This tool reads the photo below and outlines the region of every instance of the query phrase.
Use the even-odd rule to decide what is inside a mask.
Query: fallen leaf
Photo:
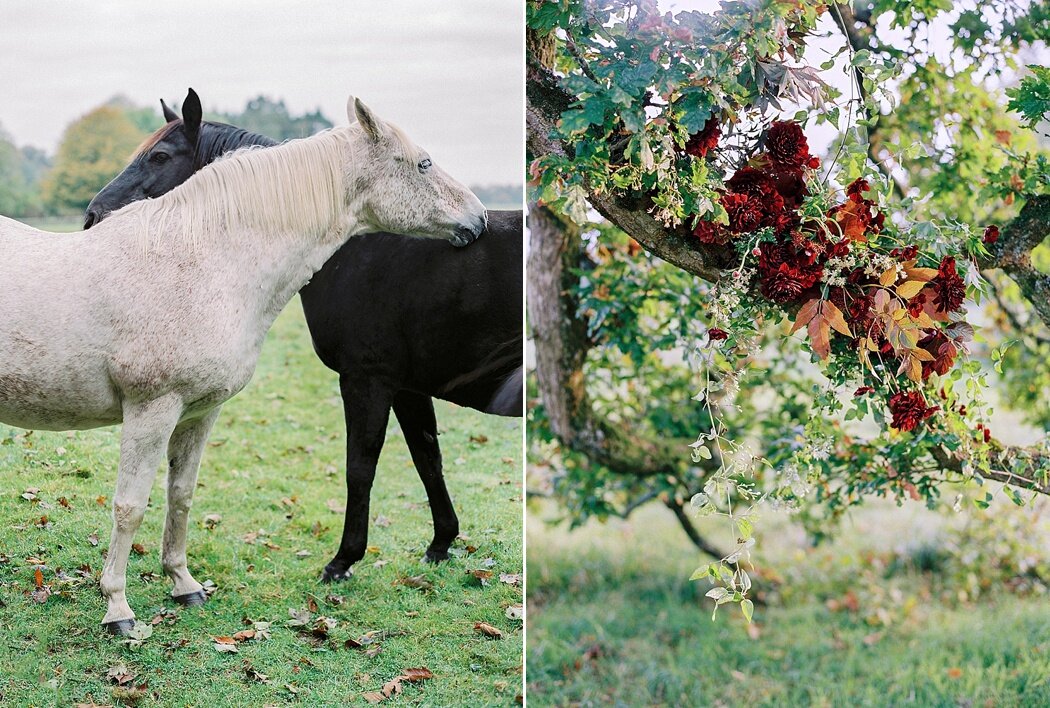
[[[950,678],[955,679],[959,678],[963,675],[963,671],[960,668],[954,667],[947,669],[947,673]]]
[[[99,537],[97,532],[92,532],[87,538],[88,543],[93,547],[97,547],[99,544]]]
[[[383,701],[386,697],[382,693],[376,692],[366,692],[362,694],[363,698],[372,704],[377,704]]]
[[[266,684],[270,683],[268,675],[261,673],[252,666],[249,660],[245,659],[242,664],[243,669],[247,678],[254,681]]]
[[[484,435],[470,435],[469,440],[470,442],[478,444],[484,444],[488,442],[488,437]]]
[[[499,581],[503,583],[516,586],[520,585],[521,579],[521,574],[500,573],[499,577]]]
[[[390,519],[383,515],[378,515],[374,520],[374,524],[378,527],[389,527],[391,523]]]
[[[311,619],[311,613],[306,609],[301,609],[289,608],[288,611],[291,619],[287,621],[287,625],[291,627],[297,627],[304,626],[310,623]]]
[[[483,622],[475,622],[474,626],[474,630],[486,636],[497,639],[502,639],[503,635],[502,631],[493,626]]]
[[[515,620],[521,620],[524,615],[524,608],[522,604],[515,604],[507,607],[505,614],[508,619]]]
[[[123,662],[112,667],[107,671],[106,678],[114,683],[118,685],[124,685],[129,683],[134,680],[134,675],[129,671]]]
[[[236,642],[242,642],[254,639],[256,632],[255,630],[242,630],[237,632],[232,635],[232,639]]]
[[[203,521],[206,529],[214,529],[221,521],[223,517],[219,514],[209,514],[204,517]]]
[[[433,584],[423,575],[419,575],[417,576],[404,577],[394,582],[395,584],[399,584],[414,588],[425,590],[429,590],[433,588]]]
[[[236,645],[236,641],[233,637],[225,636],[211,636],[214,642],[213,647],[215,650],[221,653],[239,653]]]
[[[144,546],[140,543],[136,543],[132,545],[131,550],[136,554],[141,556],[146,554],[147,552]]]
[[[327,499],[326,504],[327,508],[332,512],[338,514],[344,514],[346,510],[345,504],[335,499]]]
[[[433,678],[433,674],[427,667],[419,667],[417,668],[410,668],[403,670],[401,677],[406,681],[413,682],[417,682],[427,680]]]

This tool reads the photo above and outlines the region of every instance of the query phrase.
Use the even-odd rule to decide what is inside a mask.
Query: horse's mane
[[[113,217],[139,218],[144,236],[152,242],[159,238],[189,245],[234,226],[252,228],[275,234],[318,236],[335,225],[341,217],[347,189],[345,167],[351,139],[362,128],[355,126],[332,129],[310,137],[267,148],[255,146],[243,148],[203,168],[174,190],[156,199],[135,202],[115,212]]]

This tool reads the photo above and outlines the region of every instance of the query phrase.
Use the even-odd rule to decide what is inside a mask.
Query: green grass
[[[1043,706],[1050,705],[1050,599],[1008,597],[968,604],[935,600],[944,589],[937,580],[919,573],[889,574],[875,545],[878,537],[891,544],[906,543],[922,529],[900,524],[900,509],[880,510],[827,550],[804,550],[794,528],[767,520],[761,543],[768,544],[762,563],[783,575],[785,589],[771,594],[771,604],[756,608],[755,625],[750,635],[739,611],[722,609],[712,623],[710,600],[702,596],[709,586],[687,580],[699,560],[666,510],[658,506],[642,509],[629,523],[589,524],[577,532],[543,525],[539,512],[528,514],[529,628],[527,655],[528,697],[531,706],[740,705],[783,706]],[[845,592],[854,590],[857,607],[843,607]]]
[[[146,690],[145,704],[172,706],[254,706],[299,702],[305,705],[367,705],[362,692],[376,691],[408,667],[428,667],[435,678],[404,686],[404,693],[385,703],[440,705],[508,705],[521,692],[522,622],[506,617],[507,607],[523,602],[521,588],[498,582],[498,574],[522,572],[521,423],[437,403],[447,480],[467,539],[454,544],[463,555],[435,568],[420,561],[433,531],[425,496],[393,417],[372,496],[371,514],[389,525],[371,524],[369,542],[373,547],[348,583],[324,587],[318,573],[337,548],[343,517],[328,509],[327,500],[345,501],[343,480],[344,430],[336,376],[314,358],[298,302],[293,302],[272,329],[252,385],[225,406],[204,458],[189,533],[190,568],[199,581],[212,580],[219,588],[203,608],[179,609],[169,599],[170,585],[159,567],[159,544],[164,512],[163,473],[159,474],[143,526],[136,537],[146,554],[130,558],[128,597],[140,620],[149,621],[162,608],[174,611],[139,648],[104,635],[99,625],[105,608],[96,583],[110,532],[109,498],[113,491],[118,450],[118,428],[72,433],[31,433],[0,426],[0,706],[67,705],[89,700],[108,705],[118,698],[106,671],[122,662]],[[329,639],[316,646],[286,624],[290,608],[301,608],[317,603],[315,615],[337,620]],[[244,630],[248,621],[273,621],[271,638],[239,644],[239,654],[217,652],[210,638]],[[56,592],[41,605],[31,599],[35,572],[30,557],[44,561],[43,579]],[[370,631],[386,632],[375,657],[343,644]],[[434,586],[429,591],[398,584],[399,579],[422,574]],[[474,630],[480,620],[501,629],[504,639],[487,639]],[[495,575],[486,587],[465,571],[487,567]],[[270,679],[266,684],[246,676],[244,661]],[[35,503],[20,496],[29,487],[40,488]],[[244,536],[261,530],[268,534],[250,545]],[[211,529],[204,519],[215,513],[222,517]],[[74,575],[84,565],[91,566],[86,579]]]

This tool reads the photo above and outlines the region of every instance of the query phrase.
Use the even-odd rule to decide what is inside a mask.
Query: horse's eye
[[[425,158],[418,163],[419,172],[423,173],[427,171],[431,167],[432,163],[429,158]]]
[[[157,164],[162,164],[166,162],[170,159],[170,155],[164,152],[155,152],[150,157],[150,162]]]

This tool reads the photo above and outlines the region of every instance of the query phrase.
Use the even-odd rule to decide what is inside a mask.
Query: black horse
[[[456,249],[445,243],[380,233],[351,238],[299,292],[315,350],[324,364],[339,373],[347,430],[347,501],[343,533],[338,552],[322,573],[325,581],[346,580],[367,549],[369,498],[391,408],[398,420],[429,499],[435,535],[423,558],[431,562],[445,560],[460,527],[444,481],[433,403],[434,397],[496,415],[521,416],[523,412],[522,367],[522,295],[523,219],[521,211],[489,211],[487,231],[470,248]],[[89,228],[112,211],[140,199],[160,196],[185,181],[197,170],[231,150],[251,145],[273,146],[273,140],[226,124],[203,121],[200,100],[191,88],[180,117],[162,103],[167,123],[146,141],[123,172],[115,178],[89,203],[84,228]]]

